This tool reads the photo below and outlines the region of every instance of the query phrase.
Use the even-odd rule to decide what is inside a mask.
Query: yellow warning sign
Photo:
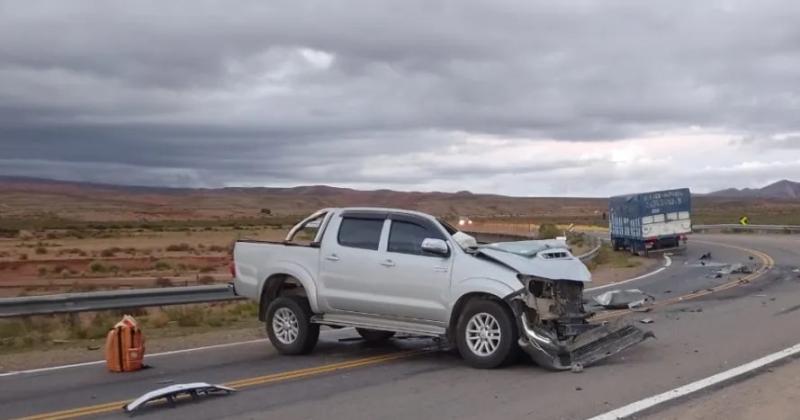
[[[750,223],[748,216],[743,216],[739,219],[739,223],[742,225],[749,225]]]

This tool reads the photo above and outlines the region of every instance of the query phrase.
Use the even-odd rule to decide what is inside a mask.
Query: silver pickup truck
[[[590,273],[580,260],[572,255],[563,241],[525,241],[479,245],[474,239],[433,216],[413,211],[381,208],[338,208],[320,210],[293,227],[283,242],[239,240],[234,247],[234,288],[236,293],[260,303],[260,320],[266,322],[267,333],[273,346],[284,355],[310,353],[318,339],[320,326],[354,327],[363,338],[370,341],[390,339],[396,332],[437,337],[454,346],[472,367],[494,368],[511,362],[522,349],[542,366],[560,370],[589,365],[643,341],[649,334],[629,324],[591,324],[583,305],[583,288],[591,279]]]

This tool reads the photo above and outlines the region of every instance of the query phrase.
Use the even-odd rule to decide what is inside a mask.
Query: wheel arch
[[[280,296],[304,296],[308,301],[312,311],[317,313],[316,290],[312,281],[301,274],[291,270],[281,270],[265,277],[260,289],[259,300],[259,320],[264,321],[266,316],[266,309],[271,301]]]
[[[513,317],[514,312],[510,305],[504,298],[511,293],[508,293],[501,295],[497,293],[488,291],[471,291],[461,295],[454,304],[450,313],[450,317],[448,323],[447,335],[448,339],[451,343],[455,343],[455,333],[461,314],[468,304],[470,302],[474,300],[489,300],[494,301],[506,308]]]

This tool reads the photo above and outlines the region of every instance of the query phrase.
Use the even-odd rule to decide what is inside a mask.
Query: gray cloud
[[[472,162],[470,167],[447,162],[448,150],[475,136],[574,142],[597,142],[649,137],[641,142],[667,142],[651,134],[696,128],[749,139],[729,146],[744,150],[733,159],[747,160],[753,148],[796,147],[796,137],[773,137],[800,131],[800,27],[796,23],[800,4],[789,1],[742,2],[725,0],[653,2],[411,1],[388,3],[370,1],[182,2],[0,1],[0,160],[0,173],[148,184],[199,185],[330,183],[371,186],[387,184],[403,187],[448,188],[460,177],[466,181],[460,189],[472,189],[469,176],[497,179],[483,188],[493,190],[504,177],[563,173],[582,168],[578,177],[603,183],[576,190],[569,181],[557,190],[531,186],[530,193],[605,193],[628,182],[597,158],[567,161],[560,157],[536,162]],[[387,158],[399,171],[377,174],[369,167],[373,158]],[[662,182],[643,173],[644,179],[627,185],[646,188]],[[442,161],[427,158],[416,168],[420,154],[443,156]],[[128,177],[113,173],[120,170],[139,173]],[[520,184],[500,192],[524,191]],[[403,166],[419,169],[407,175]]]

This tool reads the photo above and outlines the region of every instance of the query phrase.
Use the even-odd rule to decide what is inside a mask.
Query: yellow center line
[[[760,268],[753,273],[743,278],[725,283],[712,288],[687,294],[653,304],[650,308],[658,308],[686,301],[733,288],[756,280],[761,277],[774,267],[775,263],[774,259],[769,255],[760,251],[733,245],[697,240],[692,242],[708,244],[740,250],[753,255],[760,259],[762,264]],[[634,310],[626,309],[622,310],[605,311],[592,319],[595,321],[603,321],[615,318],[635,312]]]
[[[316,376],[343,370],[352,369],[411,357],[434,351],[430,349],[423,349],[381,355],[325,365],[266,375],[250,378],[246,378],[229,382],[223,385],[239,389],[254,386]],[[56,420],[69,419],[86,416],[107,413],[120,410],[132,400],[119,401],[41,414],[20,418],[16,420]]]

